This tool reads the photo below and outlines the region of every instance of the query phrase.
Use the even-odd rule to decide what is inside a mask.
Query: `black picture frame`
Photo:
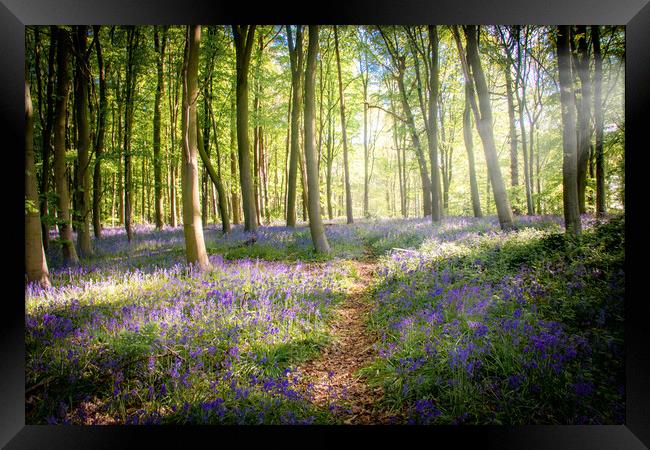
[[[370,0],[313,5],[267,2],[259,5],[241,2],[146,0],[137,3],[127,0],[62,0],[55,2],[43,0],[0,0],[0,113],[4,131],[0,143],[6,163],[2,174],[5,234],[5,278],[0,331],[0,444],[6,448],[131,448],[162,443],[176,447],[187,446],[196,439],[205,439],[212,445],[225,445],[224,436],[244,447],[250,447],[250,439],[262,439],[265,446],[308,446],[347,439],[362,432],[363,439],[385,443],[396,439],[439,446],[442,439],[455,446],[472,443],[481,448],[541,448],[640,449],[650,447],[650,338],[644,281],[646,240],[642,214],[645,206],[643,174],[650,145],[646,141],[650,100],[650,3],[646,0],[552,0],[532,2],[512,0],[374,1]],[[22,290],[23,267],[14,261],[15,255],[23,255],[24,229],[16,218],[23,214],[23,201],[16,192],[16,186],[23,186],[22,158],[24,106],[23,94],[25,25],[76,24],[181,24],[186,23],[227,23],[414,24],[606,24],[626,25],[626,147],[625,155],[626,243],[625,351],[626,357],[626,425],[611,426],[425,427],[257,427],[25,426],[24,407],[24,294]]]

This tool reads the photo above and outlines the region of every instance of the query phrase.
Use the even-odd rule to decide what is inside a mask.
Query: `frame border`
[[[363,438],[380,441],[418,438],[443,439],[456,445],[473,443],[489,448],[613,448],[640,449],[650,447],[650,334],[647,327],[648,306],[640,292],[643,287],[642,263],[647,241],[642,223],[644,191],[642,168],[647,167],[648,139],[642,132],[648,126],[647,111],[650,100],[650,5],[647,0],[573,0],[553,0],[528,3],[515,0],[443,0],[435,3],[425,0],[363,0],[306,12],[303,5],[279,5],[269,2],[255,7],[194,0],[184,0],[182,4],[167,0],[145,0],[135,5],[127,0],[115,0],[111,3],[100,0],[60,0],[56,3],[45,0],[0,0],[0,60],[6,64],[0,74],[0,119],[7,126],[1,142],[11,156],[10,167],[22,167],[23,159],[16,150],[23,146],[23,113],[24,41],[25,25],[70,24],[114,24],[243,23],[439,24],[626,24],[625,98],[626,102],[626,248],[625,352],[626,356],[626,425],[552,426],[548,425],[513,427],[483,426],[394,427],[380,426],[354,427],[247,427],[204,427],[64,426],[24,425],[24,293],[16,281],[24,277],[21,264],[10,267],[8,300],[4,305],[0,330],[0,444],[7,448],[113,448],[139,441],[149,446],[155,442],[182,446],[195,439],[218,443],[226,436],[242,444],[254,438],[286,444],[300,441],[287,440],[287,432],[308,438],[317,433],[325,441],[362,434]],[[23,186],[22,171],[9,171],[17,178],[2,176],[3,191],[10,193],[18,186]],[[13,218],[22,214],[23,206],[19,195],[7,195],[7,208]],[[22,261],[24,229],[18,222],[18,234],[7,234]]]

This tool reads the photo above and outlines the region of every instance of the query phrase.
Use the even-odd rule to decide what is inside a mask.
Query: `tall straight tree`
[[[577,151],[578,145],[576,131],[576,107],[574,98],[573,81],[571,62],[571,54],[569,45],[570,33],[570,26],[558,26],[556,43],[560,90],[560,95],[563,129],[563,200],[565,227],[567,234],[577,235],[581,234],[581,224],[579,206],[577,174]]]
[[[577,101],[578,144],[577,165],[577,174],[578,192],[579,210],[581,214],[586,212],[586,207],[585,196],[587,180],[587,172],[591,143],[591,128],[590,124],[591,116],[591,105],[592,99],[591,78],[589,72],[589,51],[587,41],[587,35],[586,26],[582,25],[578,25],[575,29],[575,35],[577,50],[577,56],[575,59],[575,64],[580,82],[580,95]]]
[[[47,105],[46,109],[45,124],[43,131],[42,147],[42,161],[43,161],[40,187],[41,197],[41,201],[40,205],[42,226],[42,236],[43,246],[47,251],[49,240],[49,232],[50,226],[49,217],[49,208],[48,193],[50,189],[50,155],[52,154],[51,143],[51,138],[53,125],[54,109],[54,99],[53,94],[55,78],[55,69],[54,65],[56,57],[57,26],[50,26],[50,43],[48,57],[48,67],[46,89],[46,101]]]
[[[75,96],[74,94],[77,137],[78,177],[81,186],[76,187],[82,191],[79,196],[80,202],[78,206],[81,222],[78,226],[78,243],[81,256],[89,256],[93,254],[90,236],[90,169],[89,164],[90,130],[88,118],[88,97],[90,74],[90,67],[86,48],[88,28],[87,26],[76,26],[74,36],[74,42],[76,58],[75,85]]]
[[[600,30],[598,25],[591,25],[591,37],[594,54],[594,61],[595,65],[594,70],[594,122],[596,138],[595,145],[596,173],[596,211],[598,215],[604,215],[606,211],[605,194],[604,165],[603,140],[603,124],[602,85],[602,57],[600,43]]]
[[[57,36],[57,81],[53,144],[54,150],[54,172],[57,200],[59,235],[62,243],[63,265],[78,265],[79,261],[73,241],[70,214],[68,180],[66,174],[66,107],[69,96],[70,72],[69,68],[70,52],[70,36],[67,30],[58,27]]]
[[[337,65],[338,81],[340,101],[341,125],[343,152],[344,176],[344,181],[346,204],[346,213],[347,223],[349,224],[354,223],[352,207],[352,198],[350,185],[349,164],[347,140],[345,109],[345,104],[340,60],[339,45],[337,26],[335,24],[334,26],[335,48]],[[311,185],[309,189],[311,190]]]
[[[248,76],[252,46],[254,41],[255,25],[232,25],[233,34],[236,52],[236,74],[237,80],[236,89],[237,111],[237,130],[240,176],[244,215],[245,231],[257,231],[256,208],[251,175],[250,158],[250,146],[248,134]]]
[[[501,228],[506,230],[514,228],[514,219],[500,169],[493,132],[493,121],[488,89],[478,50],[478,26],[464,26],[464,32],[467,43],[467,53],[465,58],[457,27],[453,26],[454,35],[459,51],[462,65],[466,80],[477,92],[479,103],[477,107],[473,94],[469,96],[478,131],[482,141],[490,181]]]
[[[237,225],[240,223],[240,213],[239,196],[237,190],[237,140],[236,115],[235,96],[231,96],[230,111],[230,151],[231,197],[231,206],[233,223]]]
[[[297,174],[300,156],[300,116],[302,101],[302,89],[301,76],[303,63],[302,34],[302,25],[296,25],[296,32],[295,43],[292,38],[291,27],[287,24],[287,37],[289,48],[291,71],[291,117],[289,167],[287,193],[286,223],[288,227],[295,227],[296,219]]]
[[[330,253],[330,247],[324,229],[321,216],[319,182],[318,159],[316,147],[315,122],[315,92],[316,70],[316,61],[319,50],[318,33],[318,26],[310,25],[308,32],[309,37],[305,73],[304,112],[304,132],[306,165],[309,201],[308,202],[309,220],[311,235],[316,252],[321,253]]]
[[[432,219],[433,224],[441,221],[440,188],[440,174],[438,164],[438,119],[437,115],[438,109],[439,74],[438,33],[436,25],[429,25],[428,29],[430,53],[431,58],[429,76],[428,121],[428,142],[431,170]]]
[[[154,48],[157,55],[157,81],[154,104],[153,129],[154,188],[154,200],[155,208],[154,212],[156,229],[162,229],[163,224],[162,197],[162,162],[160,149],[161,145],[160,125],[161,117],[160,107],[163,88],[163,65],[165,56],[165,52],[167,33],[166,26],[162,31],[162,39],[159,39],[158,27],[154,25]]]
[[[43,244],[41,232],[41,226],[38,206],[38,194],[33,145],[33,111],[30,91],[29,78],[26,65],[25,82],[25,197],[25,272],[27,276],[27,281],[38,283],[41,287],[46,288],[50,286],[49,275]]]
[[[183,70],[182,133],[182,143],[183,147],[181,176],[182,182],[183,224],[187,262],[200,270],[208,269],[210,265],[205,247],[201,217],[199,189],[197,152],[198,138],[197,107],[198,93],[198,66],[201,29],[199,25],[187,26]]]
[[[127,237],[129,244],[133,238],[131,223],[133,207],[133,194],[131,152],[131,140],[134,103],[134,99],[136,80],[136,50],[139,44],[139,28],[134,26],[127,26],[127,46],[126,77],[124,89],[125,105],[124,132],[124,145],[123,149],[124,157],[124,183],[125,209],[124,220]]]
[[[465,105],[463,113],[463,133],[465,145],[468,157],[469,174],[472,206],[474,217],[481,218],[482,214],[475,167],[473,147],[471,116],[470,97],[474,95],[471,86],[468,82],[465,82]]]
[[[97,118],[94,149],[95,147],[95,160],[93,180],[93,224],[94,234],[96,238],[101,238],[101,209],[102,187],[101,165],[104,145],[106,116],[107,110],[106,79],[106,70],[104,63],[100,38],[100,26],[93,26],[94,40],[97,58],[99,83],[99,107],[97,113]]]

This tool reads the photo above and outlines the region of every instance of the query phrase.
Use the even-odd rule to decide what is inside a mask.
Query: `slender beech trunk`
[[[222,222],[222,230],[224,234],[230,232],[231,228],[227,205],[226,193],[221,180],[221,174],[216,171],[212,165],[209,157],[209,153],[204,149],[204,141],[201,136],[199,127],[197,127],[197,132],[198,150],[206,171],[208,174],[217,191],[217,202]],[[214,133],[213,132],[215,144],[218,150],[218,137],[216,127],[216,122],[213,121]],[[217,150],[217,160],[219,160],[219,153]],[[198,117],[195,121],[199,122]]]
[[[474,83],[479,102],[478,107],[473,95],[469,96],[479,134],[482,141],[488,169],[489,180],[491,184],[500,225],[502,229],[506,230],[514,228],[514,219],[505,187],[500,168],[494,139],[492,114],[488,89],[478,50],[478,26],[465,26],[464,31],[467,42],[467,61],[463,57],[463,52],[457,27],[454,27],[454,34],[458,46],[466,81]],[[470,68],[473,76],[470,76]]]
[[[78,180],[77,190],[81,187],[78,205],[80,220],[78,231],[78,241],[80,254],[85,258],[93,254],[90,238],[90,173],[89,162],[90,130],[88,120],[88,106],[89,72],[90,68],[86,52],[87,34],[88,26],[77,26],[75,30],[75,37],[74,41],[76,57],[75,88],[75,111],[77,134]]]
[[[50,161],[50,156],[52,152],[51,145],[51,139],[53,123],[54,109],[54,102],[53,95],[55,76],[55,69],[54,65],[56,57],[57,30],[56,26],[50,26],[50,44],[48,56],[48,65],[46,93],[46,101],[47,105],[45,126],[43,130],[42,149],[43,154],[42,158],[43,162],[40,190],[41,196],[40,208],[42,221],[41,230],[43,246],[46,251],[49,245],[49,231],[50,227],[48,194],[50,190],[50,174],[51,170]]]
[[[165,56],[166,38],[166,29],[163,29],[162,39],[159,39],[158,27],[154,25],[154,47],[155,51],[158,56],[157,63],[157,80],[154,104],[153,131],[154,184],[155,224],[158,230],[162,229],[163,224],[162,191],[162,172],[160,124],[161,118],[160,104],[163,91],[163,73],[164,69],[163,65]]]
[[[198,134],[197,108],[198,90],[198,66],[201,29],[199,25],[187,26],[186,42],[183,69],[182,138],[183,145],[182,162],[182,172],[183,226],[184,232],[187,262],[200,270],[207,270],[210,265],[205,247],[201,217],[200,204],[197,154]]]
[[[70,35],[63,29],[58,27],[57,46],[57,82],[53,137],[54,157],[54,174],[57,199],[59,235],[62,242],[63,265],[77,265],[79,261],[73,241],[69,202],[68,180],[66,174],[66,163],[65,159],[66,149],[66,106],[68,102],[69,94],[70,75],[68,66],[70,57]]]
[[[237,127],[239,158],[240,178],[243,202],[245,230],[253,232],[257,230],[256,210],[250,163],[250,146],[248,134],[248,72],[255,31],[255,25],[245,26],[233,25],[232,27],[236,51],[236,60],[237,82],[236,88],[237,110]]]
[[[302,102],[302,96],[301,75],[303,63],[302,34],[302,26],[297,24],[295,43],[293,42],[290,26],[287,26],[287,36],[289,48],[291,69],[291,90],[292,94],[291,103],[291,129],[287,197],[286,223],[288,227],[295,227],[296,221],[297,172],[300,158],[300,117]]]
[[[304,102],[304,125],[305,149],[309,202],[308,206],[310,231],[315,250],[319,253],[330,253],[330,247],[324,229],[321,216],[319,183],[318,164],[318,157],[316,148],[315,125],[315,90],[316,60],[319,49],[318,36],[318,26],[310,25],[308,33],[309,37],[306,61]]]
[[[336,54],[340,103],[341,123],[344,169],[344,182],[346,202],[346,213],[347,223],[349,224],[354,223],[352,207],[352,198],[350,184],[347,137],[345,110],[345,104],[342,79],[339,50],[338,34],[336,25],[334,25],[335,48]]]
[[[25,272],[27,276],[27,282],[37,283],[43,288],[50,288],[49,273],[42,240],[40,214],[37,206],[39,202],[34,158],[33,141],[33,113],[27,65],[25,68],[25,174]]]
[[[469,96],[474,94],[470,85],[466,81],[465,86],[465,105],[463,115],[463,133],[465,145],[468,157],[471,196],[472,206],[474,217],[481,218],[482,214],[475,167],[473,147],[472,127],[471,120],[471,109]]]
[[[438,223],[441,219],[440,196],[440,174],[438,164],[438,123],[437,112],[439,84],[439,68],[438,37],[437,26],[433,25],[429,25],[428,30],[431,53],[431,64],[429,86],[428,113],[428,143],[431,168],[432,223]]]
[[[596,210],[597,214],[602,216],[606,213],[605,190],[604,167],[603,140],[603,124],[602,85],[602,59],[600,43],[600,30],[598,25],[591,25],[591,38],[593,47],[595,67],[594,78],[594,122],[596,138],[595,147],[596,171]]]
[[[591,121],[591,104],[592,100],[591,87],[591,78],[589,74],[589,53],[587,41],[587,33],[585,25],[577,25],[576,29],[577,51],[576,66],[581,88],[581,94],[577,106],[579,108],[578,119],[578,139],[577,172],[578,194],[579,209],[581,214],[586,212],[586,207],[585,196],[587,180],[587,170],[590,152],[591,132],[590,119]]]
[[[239,196],[237,190],[237,151],[236,118],[235,96],[231,95],[230,126],[230,163],[231,185],[231,206],[233,221],[233,223],[237,225],[241,223],[240,214]]]
[[[101,170],[101,164],[103,152],[105,135],[105,127],[107,106],[106,87],[106,76],[100,40],[100,26],[94,26],[93,31],[96,40],[95,45],[97,57],[99,84],[99,91],[100,97],[97,118],[95,149],[95,160],[93,180],[93,227],[95,238],[101,238],[101,228],[102,230],[101,217],[102,183]]]
[[[132,214],[133,210],[131,148],[131,131],[132,127],[134,102],[133,98],[135,87],[135,71],[136,57],[135,52],[138,45],[138,28],[130,25],[127,29],[127,58],[125,88],[125,96],[124,143],[124,183],[125,209],[124,220],[127,237],[129,244],[133,239],[132,226]]]
[[[558,31],[556,44],[557,48],[558,67],[563,128],[563,200],[565,227],[567,234],[577,235],[581,234],[581,225],[579,208],[577,178],[577,156],[576,111],[573,88],[573,79],[571,65],[571,55],[569,47],[570,26],[558,26]]]
[[[507,101],[508,107],[509,127],[510,149],[510,160],[511,182],[512,187],[519,185],[518,168],[517,137],[515,122],[515,113],[513,91],[513,83],[511,73],[511,69],[512,65],[508,59],[505,67],[506,85]]]

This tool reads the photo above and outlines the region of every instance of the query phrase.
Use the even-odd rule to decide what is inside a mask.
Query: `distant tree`
[[[336,25],[334,25],[334,32],[337,67],[340,102],[341,125],[343,152],[344,176],[344,181],[346,204],[346,213],[347,223],[350,224],[354,222],[352,208],[352,200],[350,184],[347,138],[345,110],[345,103],[341,71],[338,34]]]
[[[41,227],[38,203],[38,195],[33,145],[33,111],[30,91],[29,78],[26,64],[25,83],[25,270],[28,282],[34,282],[45,288],[50,286],[48,267],[42,242]]]
[[[311,236],[315,249],[319,253],[330,253],[330,248],[325,234],[321,216],[318,165],[318,156],[316,150],[315,121],[315,89],[316,61],[319,50],[318,33],[318,26],[309,25],[309,37],[305,74],[304,113],[304,129],[306,165],[308,188],[309,201],[308,205]]]
[[[466,150],[468,157],[469,178],[473,213],[475,217],[479,218],[483,216],[481,211],[480,200],[477,181],[473,148],[472,128],[470,98],[474,94],[470,84],[465,81],[465,104],[463,114],[463,133]]]
[[[210,265],[205,247],[200,207],[197,152],[198,138],[197,107],[198,93],[198,65],[201,30],[199,25],[187,26],[186,40],[183,67],[182,137],[183,147],[181,173],[182,180],[183,224],[187,262],[202,270],[208,269]]]
[[[559,79],[563,129],[563,198],[565,229],[568,234],[577,235],[581,233],[577,177],[577,150],[576,119],[576,107],[574,98],[571,54],[569,45],[570,33],[570,26],[558,26],[556,43]]]

